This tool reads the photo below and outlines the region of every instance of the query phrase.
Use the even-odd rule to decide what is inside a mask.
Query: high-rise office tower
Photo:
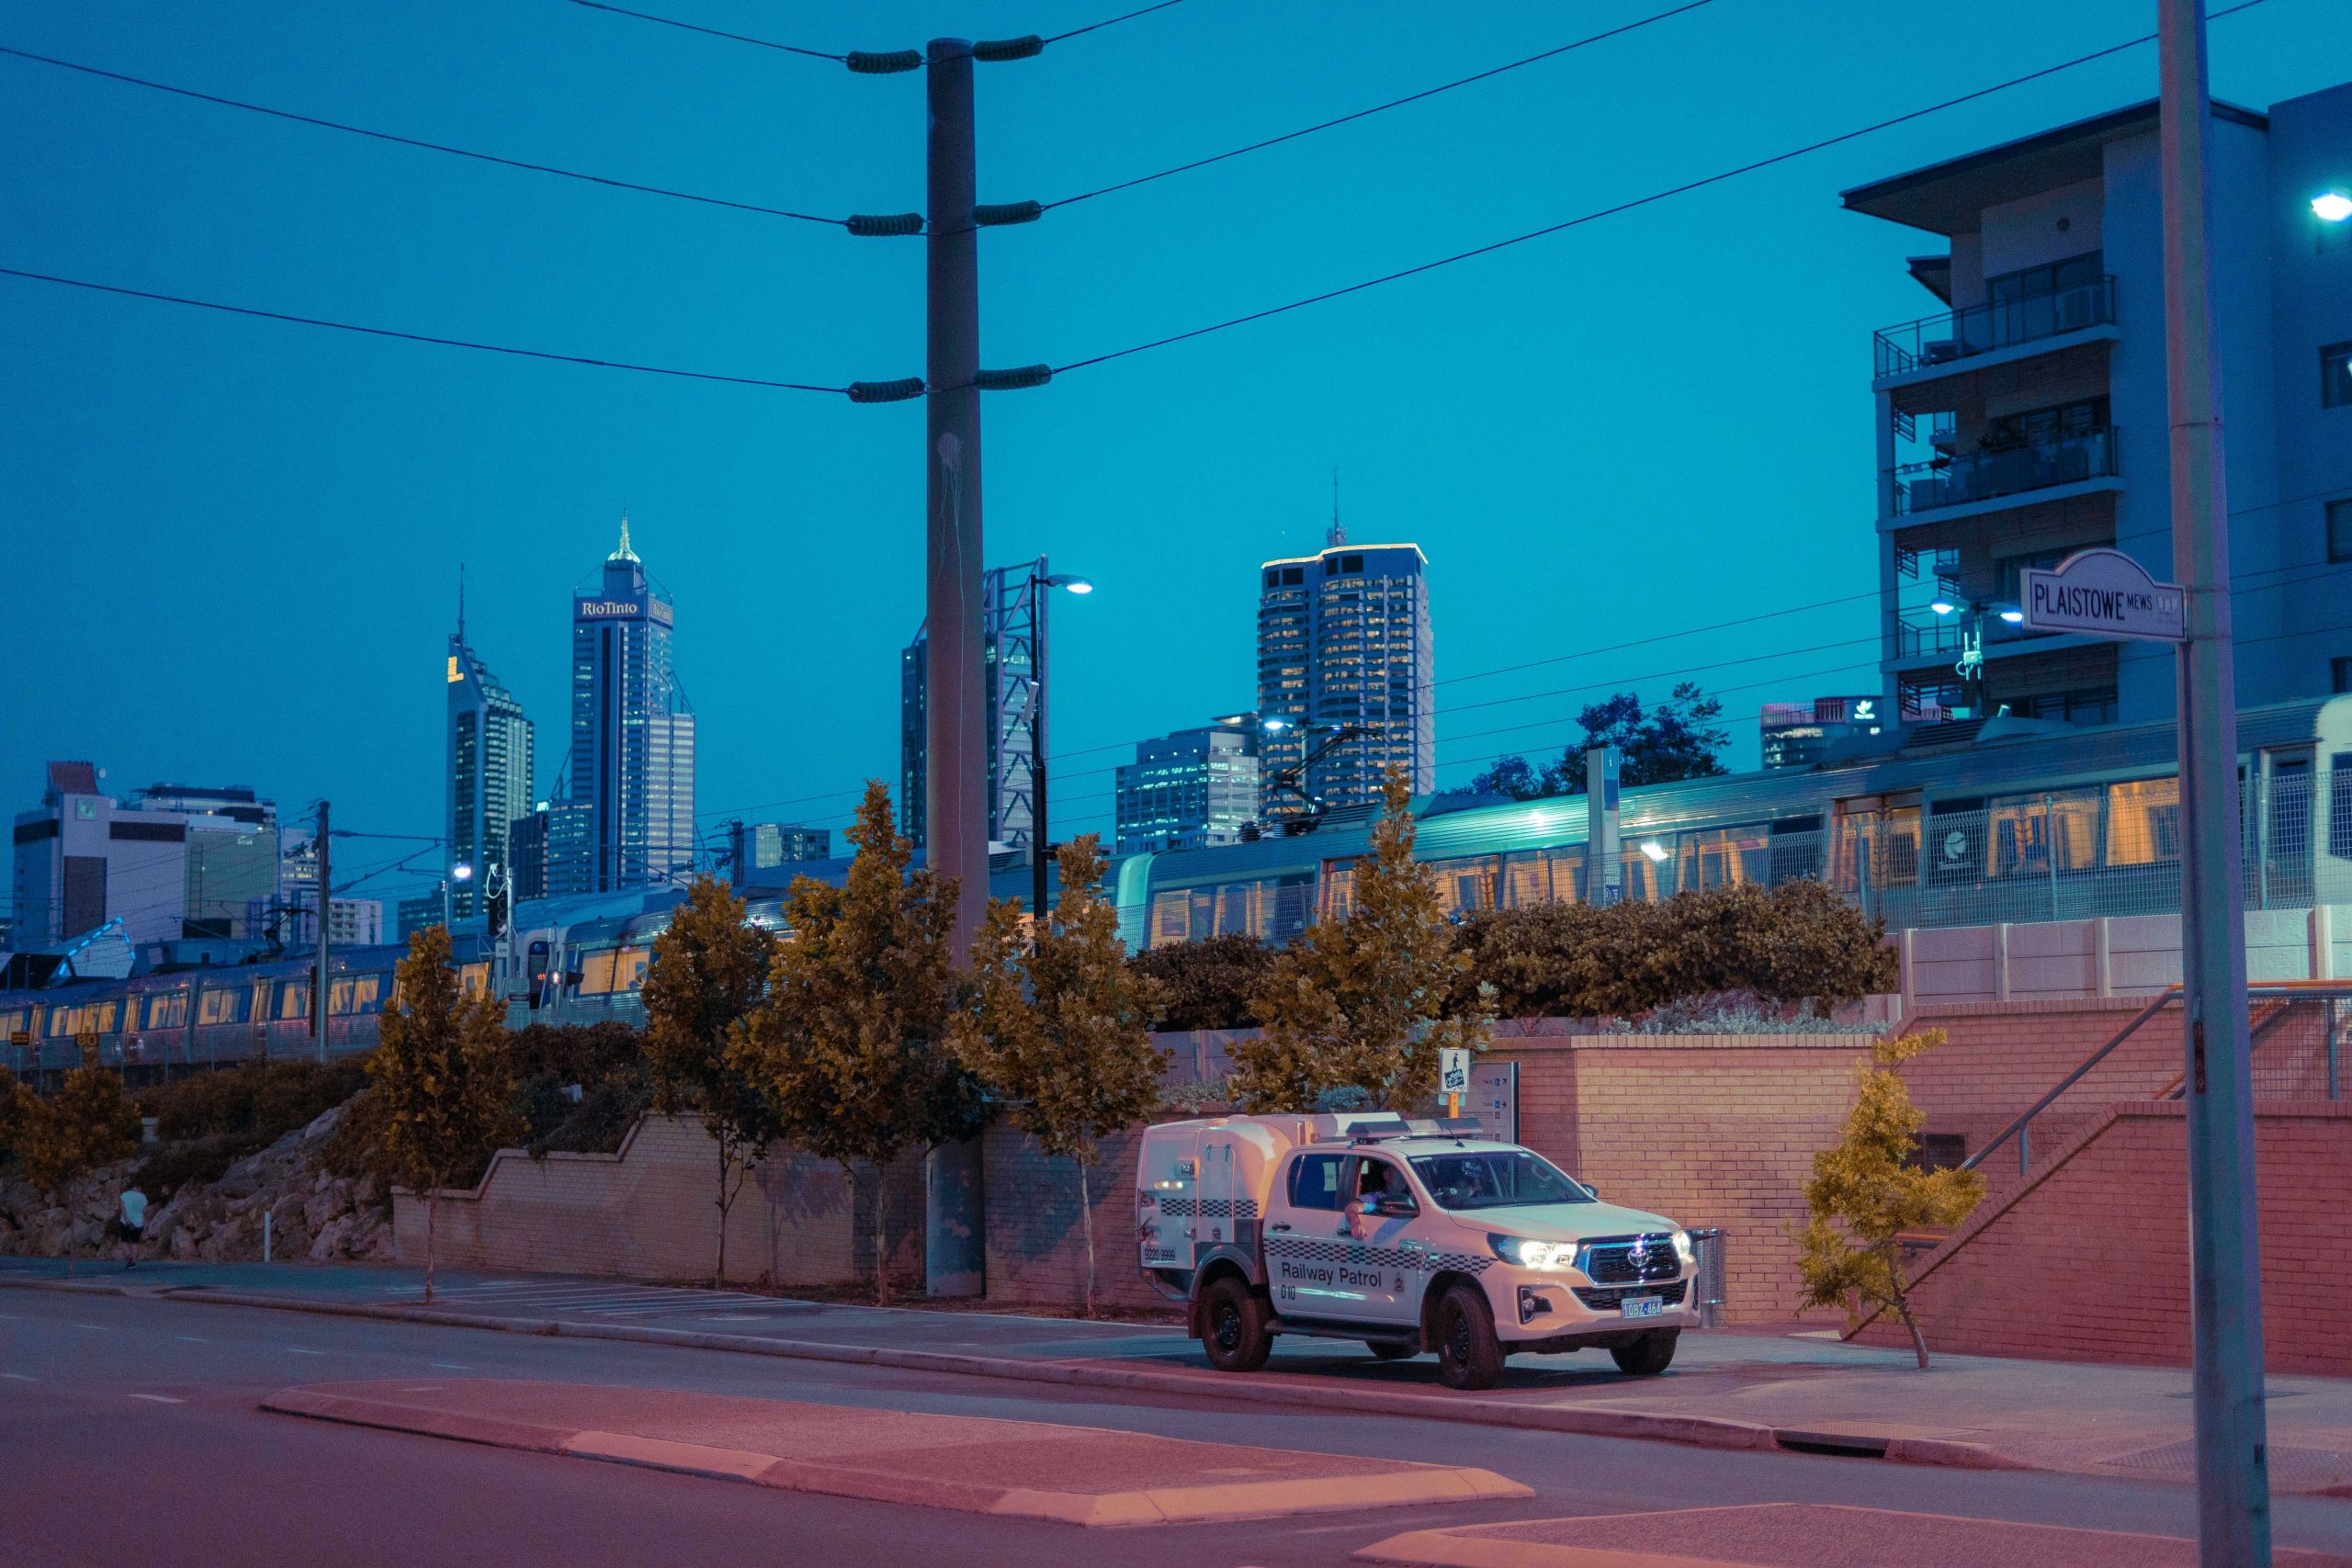
[[[1018,847],[1029,845],[1033,834],[1036,710],[1042,699],[1035,678],[1037,635],[1036,598],[1046,569],[1043,559],[989,570],[983,575],[984,683],[987,700],[989,835],[991,843]],[[919,848],[925,842],[927,628],[923,626],[901,653],[901,774],[899,805],[899,829]]]
[[[597,892],[688,880],[696,845],[694,829],[695,717],[673,663],[673,602],[651,580],[631,547],[625,515],[616,549],[606,558],[592,589],[575,594],[573,607],[571,733],[562,800],[550,811],[549,893]],[[527,800],[514,814],[529,815]]]
[[[1116,776],[1116,852],[1121,855],[1241,842],[1244,825],[1258,816],[1260,731],[1254,715],[1244,715],[1136,743],[1134,762],[1119,765]]]
[[[461,580],[457,628],[449,639],[445,673],[447,710],[445,818],[448,866],[468,865],[472,874],[453,885],[452,913],[457,919],[474,916],[492,869],[511,874],[517,859],[511,834],[514,822],[531,815],[535,773],[534,727],[514,700],[467,643]]]
[[[1317,554],[1262,562],[1259,615],[1260,818],[1269,822],[1375,801],[1387,768],[1405,767],[1418,794],[1434,789],[1433,651],[1425,556],[1413,544],[1356,545],[1348,542],[1335,509],[1326,548]]]

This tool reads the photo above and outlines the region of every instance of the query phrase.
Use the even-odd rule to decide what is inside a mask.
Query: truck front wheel
[[[1433,1315],[1441,1380],[1449,1387],[1466,1391],[1490,1389],[1499,1379],[1505,1356],[1496,1333],[1491,1310],[1483,1292],[1471,1284],[1456,1282],[1441,1296]]]
[[[1242,1279],[1229,1275],[1212,1283],[1204,1293],[1202,1304],[1202,1342],[1206,1358],[1216,1370],[1232,1372],[1250,1372],[1261,1369],[1269,1358],[1272,1337],[1268,1328],[1268,1308]]]
[[[1645,1332],[1629,1344],[1613,1348],[1611,1354],[1620,1371],[1629,1375],[1643,1376],[1657,1375],[1666,1371],[1672,1361],[1679,1339],[1679,1329],[1657,1329]]]

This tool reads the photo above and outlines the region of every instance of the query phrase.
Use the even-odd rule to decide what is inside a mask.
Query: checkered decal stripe
[[[1147,1192],[1143,1195],[1147,1201],[1156,1197],[1159,1213],[1171,1217],[1183,1217],[1253,1219],[1258,1217],[1258,1206],[1253,1199],[1201,1201],[1193,1197]]]
[[[1287,1258],[1304,1262],[1336,1263],[1429,1272],[1450,1269],[1476,1274],[1490,1267],[1495,1259],[1452,1253],[1433,1253],[1416,1248],[1365,1247],[1343,1240],[1323,1241],[1293,1237],[1268,1237],[1262,1246],[1265,1256],[1271,1259]]]

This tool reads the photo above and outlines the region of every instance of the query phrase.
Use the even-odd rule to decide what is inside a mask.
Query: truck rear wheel
[[[1498,1381],[1505,1357],[1495,1329],[1491,1310],[1483,1292],[1470,1284],[1458,1282],[1447,1288],[1435,1307],[1434,1322],[1441,1381],[1453,1389],[1468,1391],[1490,1388]]]
[[[1620,1371],[1629,1375],[1648,1376],[1661,1374],[1671,1364],[1679,1340],[1679,1329],[1657,1329],[1645,1332],[1629,1344],[1613,1348],[1611,1353]]]
[[[1261,1369],[1270,1356],[1272,1337],[1268,1328],[1268,1307],[1241,1278],[1229,1275],[1214,1281],[1204,1293],[1202,1303],[1202,1342],[1206,1358],[1216,1370],[1233,1372],[1250,1372]]]

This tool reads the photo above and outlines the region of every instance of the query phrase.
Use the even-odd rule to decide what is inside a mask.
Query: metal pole
[[[327,1010],[329,998],[330,913],[332,897],[329,802],[322,798],[317,808],[317,922],[311,1021],[318,1062],[323,1064],[327,1057]]]
[[[959,882],[950,948],[956,964],[965,963],[985,906],[988,867],[987,774],[979,394],[972,380],[978,370],[975,145],[971,45],[964,39],[940,39],[929,43],[928,223],[927,494],[926,832],[928,866]]]
[[[2190,1212],[2193,1397],[2200,1562],[2208,1568],[2245,1568],[2271,1562],[2253,1143],[2234,700],[2221,396],[2210,254],[2209,152],[2211,137],[2202,0],[2160,0],[2161,155],[2171,502],[2175,574],[2186,592],[2187,637],[2177,656],[2181,759],[2185,1076]]]
[[[1033,915],[1037,932],[1042,935],[1048,914],[1048,857],[1051,846],[1047,828],[1046,686],[1047,581],[1046,559],[1041,556],[1031,580],[1032,651],[1032,854],[1034,873]]]
[[[972,45],[964,39],[938,39],[928,43],[926,463],[926,864],[957,886],[949,952],[954,964],[967,964],[987,897],[989,861],[979,406],[978,328]],[[976,1296],[984,1289],[983,1174],[978,1140],[933,1149],[926,1160],[925,1261],[927,1292],[937,1297]]]
[[[2058,854],[2058,841],[2055,824],[2053,797],[2046,792],[2044,797],[2045,819],[2045,854],[2050,906],[2050,919],[2054,923],[2059,918]]]

